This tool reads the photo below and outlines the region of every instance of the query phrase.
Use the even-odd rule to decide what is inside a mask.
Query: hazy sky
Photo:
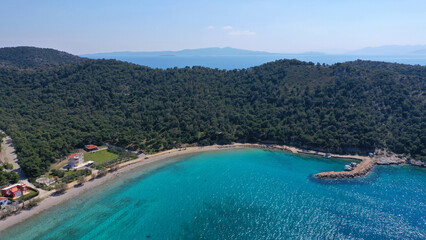
[[[77,54],[116,51],[142,51],[175,50],[190,48],[217,47],[228,47],[276,52],[293,52],[315,51],[332,52],[357,49],[370,46],[393,45],[409,45],[426,44],[426,0],[296,0],[292,1],[276,0],[118,0],[0,0],[0,47],[22,45],[54,48]]]

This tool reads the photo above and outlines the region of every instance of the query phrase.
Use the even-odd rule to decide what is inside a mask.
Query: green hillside
[[[35,177],[46,171],[53,160],[67,154],[69,150],[90,143],[96,144],[109,143],[150,152],[168,149],[187,143],[206,145],[216,143],[223,144],[235,141],[246,142],[274,142],[305,148],[337,153],[356,153],[365,154],[372,151],[377,147],[385,147],[397,153],[403,153],[420,160],[426,161],[426,124],[425,109],[426,67],[363,61],[324,66],[292,60],[280,60],[249,69],[228,71],[198,67],[166,70],[154,69],[112,60],[89,60],[75,64],[27,71],[0,66],[0,129],[5,130],[15,141],[21,165],[28,176]]]
[[[30,68],[39,67],[54,66],[64,64],[68,64],[81,62],[85,60],[85,58],[81,58],[77,56],[64,52],[58,51],[53,49],[30,47],[8,47],[6,48],[0,48],[0,66],[14,67],[23,68]]]

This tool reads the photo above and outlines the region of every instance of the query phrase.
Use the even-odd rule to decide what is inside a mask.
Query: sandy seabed
[[[118,170],[112,173],[108,173],[106,176],[86,182],[84,185],[76,187],[76,183],[69,184],[69,188],[66,193],[59,195],[55,194],[54,190],[40,194],[41,202],[35,207],[29,210],[23,210],[0,221],[0,232],[46,210],[65,202],[86,192],[91,189],[102,185],[109,181],[113,180],[125,173],[127,173],[138,168],[139,171],[144,171],[168,162],[174,158],[181,157],[180,159],[185,157],[185,155],[189,155],[195,153],[227,149],[247,148],[252,147],[259,147],[262,145],[254,144],[233,144],[231,145],[216,145],[201,147],[191,147],[169,150],[150,155],[142,156],[137,159],[120,164]]]

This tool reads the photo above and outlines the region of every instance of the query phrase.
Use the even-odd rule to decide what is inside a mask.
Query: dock
[[[377,159],[373,157],[358,157],[360,158],[357,158],[362,160],[362,162],[358,164],[355,168],[350,171],[346,171],[334,172],[335,171],[325,172],[315,174],[315,178],[316,177],[320,179],[336,179],[349,178],[353,178],[363,176],[365,175],[373,169],[377,162]]]

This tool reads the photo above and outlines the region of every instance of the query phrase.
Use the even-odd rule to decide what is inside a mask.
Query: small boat
[[[351,171],[352,170],[352,166],[350,165],[345,165],[345,166],[344,170],[347,171]]]

